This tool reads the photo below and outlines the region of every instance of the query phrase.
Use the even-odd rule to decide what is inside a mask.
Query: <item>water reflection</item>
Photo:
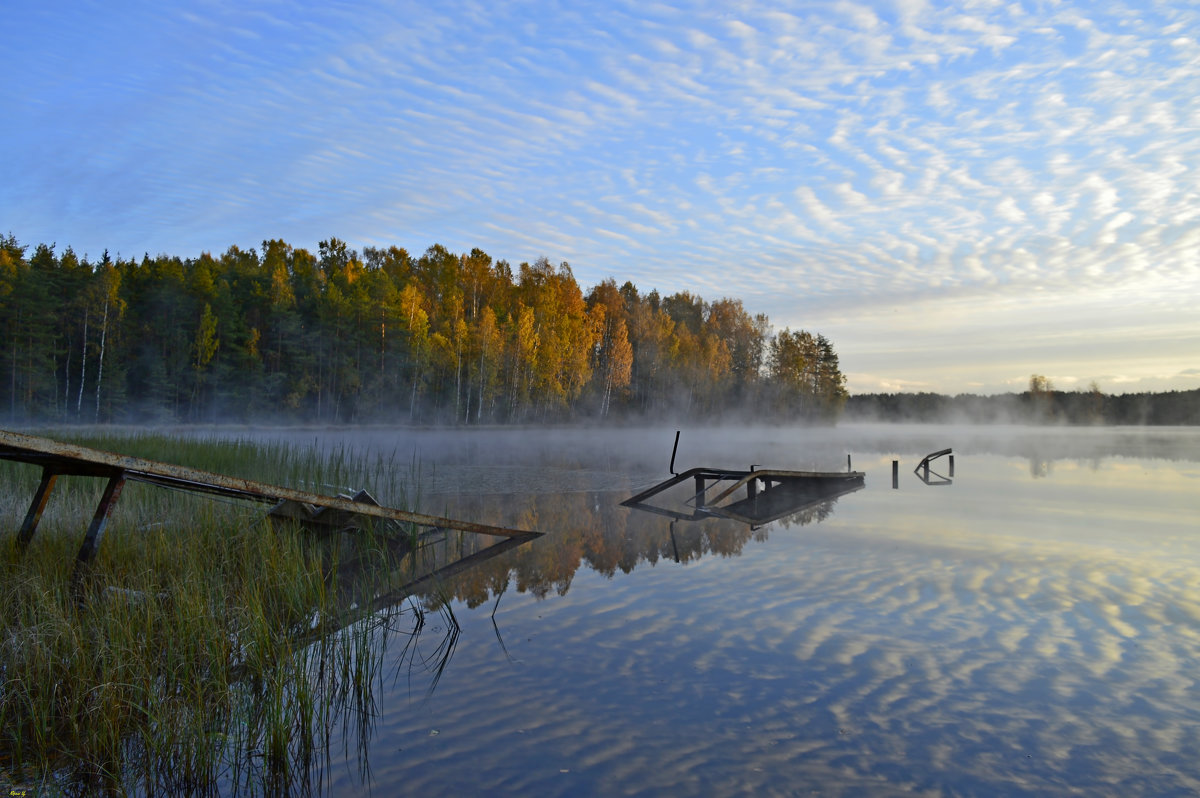
[[[1200,703],[1189,686],[1200,657],[1200,547],[1194,530],[1200,472],[1142,461],[1062,463],[1051,484],[1030,478],[1021,459],[960,455],[958,483],[953,491],[894,491],[875,483],[799,534],[781,534],[785,521],[757,530],[721,518],[685,523],[616,506],[628,493],[587,492],[517,498],[546,538],[486,565],[466,578],[511,587],[496,619],[505,632],[507,652],[477,644],[490,634],[475,613],[463,613],[465,641],[437,693],[421,706],[394,702],[382,722],[376,782],[436,793],[494,791],[557,795],[793,793],[854,794],[1188,794],[1200,781]],[[867,473],[887,473],[891,457],[865,462]],[[479,496],[477,508],[500,505],[498,496]],[[479,585],[464,594],[481,604],[487,594]]]
[[[929,467],[921,468],[914,472],[921,481],[928,486],[948,486],[953,484],[953,479],[946,475],[940,473]]]
[[[461,634],[450,583],[525,543],[524,539],[494,538],[451,530],[420,531],[415,528],[400,534],[358,530],[326,535],[314,541],[314,547],[327,564],[327,581],[337,595],[326,615],[313,618],[311,628],[291,638],[295,653],[278,680],[250,680],[236,685],[245,723],[235,723],[220,736],[224,760],[232,764],[227,778],[220,782],[222,793],[324,794],[328,789],[335,755],[354,765],[358,781],[369,784],[373,780],[371,750],[384,696],[402,694],[432,697],[456,654]],[[381,578],[381,563],[387,563],[391,578]]]
[[[753,528],[787,517],[806,519],[823,510],[828,510],[837,498],[861,489],[864,483],[863,475],[858,473],[827,473],[815,474],[753,468],[743,471],[699,467],[677,474],[622,501],[623,506],[677,520],[693,521],[715,516],[745,523]],[[737,498],[744,490],[745,498]]]
[[[689,564],[707,556],[733,557],[741,554],[748,543],[767,540],[773,527],[788,529],[819,523],[832,516],[839,497],[863,488],[861,481],[854,485],[781,491],[778,496],[787,498],[786,512],[779,510],[779,500],[768,497],[760,509],[775,522],[765,527],[740,513],[736,504],[723,517],[699,513],[686,524],[675,525],[676,518],[651,512],[634,512],[618,504],[624,494],[593,492],[517,496],[459,494],[454,502],[468,517],[502,517],[548,533],[502,558],[480,563],[445,587],[453,597],[474,609],[513,585],[519,592],[529,592],[538,597],[567,594],[577,571],[583,566],[606,577],[630,573],[640,565],[653,566],[663,559]]]
[[[539,466],[524,461],[518,482],[506,481],[513,454],[476,450],[470,460],[443,465],[422,509],[545,531],[546,537],[483,563],[428,595],[452,608],[463,630],[433,692],[384,691],[369,744],[370,777],[333,768],[328,792],[493,793],[553,795],[724,794],[1186,795],[1200,788],[1200,705],[1193,679],[1200,660],[1200,434],[1056,431],[1043,435],[943,430],[886,430],[877,441],[854,438],[855,463],[869,474],[865,488],[843,503],[818,506],[757,529],[719,517],[686,523],[621,507],[619,501],[656,481],[664,462],[650,458],[630,466],[613,452],[631,439],[619,433],[584,459],[574,444],[561,462],[538,440]],[[897,455],[908,463],[950,442],[960,458],[952,490],[892,489],[885,479]],[[817,466],[844,463],[846,440],[832,433],[786,431],[751,442],[746,462],[783,462],[776,447],[815,441],[802,455]]]
[[[1029,458],[1029,470],[1031,477],[1036,479],[1048,477],[1052,470],[1052,461],[1035,455]]]

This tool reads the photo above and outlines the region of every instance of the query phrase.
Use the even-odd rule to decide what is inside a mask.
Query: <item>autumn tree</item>
[[[644,298],[638,296],[636,290],[624,292],[628,311],[629,323],[628,327],[633,359],[631,367],[631,404],[644,414],[661,406],[672,385],[671,363],[676,341],[676,321],[659,305],[657,292],[652,291]]]
[[[772,404],[779,417],[812,421],[834,421],[846,400],[845,380],[838,367],[837,357],[827,339],[802,330],[794,332],[785,328],[770,341],[768,363]]]
[[[597,286],[588,294],[587,303],[597,332],[596,343],[593,349],[593,378],[596,384],[593,393],[598,395],[599,414],[601,418],[608,416],[614,394],[619,398],[623,398],[628,394],[632,371],[633,351],[629,338],[627,318],[626,299],[617,288],[615,281],[610,278]]]
[[[608,279],[584,293],[567,262],[554,266],[544,257],[514,268],[478,249],[459,255],[436,243],[415,259],[403,248],[354,250],[336,237],[321,241],[316,254],[270,238],[257,250],[231,246],[217,258],[206,252],[187,260],[171,255],[90,262],[67,248],[59,257],[53,245],[23,246],[11,234],[0,240],[0,394],[11,418],[78,420],[200,420],[274,417],[327,421],[405,418],[411,422],[521,422],[666,413],[705,417],[753,404],[773,404],[789,414],[825,418],[835,415],[845,397],[844,383],[832,345],[821,336],[787,331],[771,340],[766,316],[750,314],[736,298],[708,302],[687,290],[665,297]]]
[[[736,405],[746,401],[751,401],[758,387],[766,350],[769,325],[767,318],[763,313],[752,317],[745,309],[741,300],[725,298],[708,304],[705,321],[705,327],[709,335],[723,342],[729,355],[729,375],[731,379],[728,389],[727,403]]]

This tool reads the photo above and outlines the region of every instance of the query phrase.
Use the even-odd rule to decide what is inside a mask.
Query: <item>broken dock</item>
[[[913,471],[925,484],[933,486],[946,486],[952,484],[955,471],[955,465],[953,451],[950,447],[926,455]],[[947,477],[931,470],[931,463],[941,457],[947,457],[949,475]]]
[[[504,537],[516,541],[532,540],[542,533],[494,526],[423,514],[379,505],[364,492],[355,497],[324,495],[191,468],[114,453],[0,429],[0,459],[23,462],[42,468],[41,480],[18,534],[18,541],[24,546],[32,539],[59,476],[84,476],[106,479],[106,485],[77,557],[77,563],[88,564],[94,559],[109,519],[128,480],[201,494],[273,504],[277,508],[276,517],[289,517],[311,526],[343,527],[382,521],[406,523],[424,527],[455,530]]]
[[[747,470],[698,467],[676,474],[674,466],[679,437],[677,431],[670,466],[671,477],[623,501],[622,505],[665,516],[677,520],[696,520],[716,516],[727,518],[755,526],[772,522],[821,502],[826,502],[865,487],[865,473],[849,470],[850,457],[847,472],[823,472],[770,469],[753,466]],[[691,481],[695,490],[683,503],[687,511],[654,505],[651,500],[679,485]],[[738,494],[743,488],[746,494],[739,498]]]
[[[827,501],[858,490],[864,486],[865,474],[861,472],[813,472],[770,469],[736,470],[701,467],[687,470],[623,501],[622,505],[654,513],[678,520],[696,520],[717,516],[756,526],[768,523],[800,511],[811,505]],[[683,504],[691,510],[681,511],[652,504],[650,500],[676,486],[693,480],[695,491]],[[738,497],[737,492],[744,488],[745,497]]]

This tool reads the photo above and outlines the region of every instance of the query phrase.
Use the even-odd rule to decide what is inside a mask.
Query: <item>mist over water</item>
[[[845,470],[847,453],[858,470],[858,455],[891,455],[904,460],[951,446],[958,455],[994,454],[1023,458],[1046,465],[1059,461],[1140,458],[1200,462],[1200,427],[1106,427],[854,424],[834,427],[725,426],[682,426],[676,460],[676,471],[699,465],[740,468],[755,464],[794,470]],[[605,489],[603,473],[618,481],[629,478],[651,484],[666,476],[673,449],[675,426],[651,428],[503,427],[456,431],[386,427],[184,428],[185,434],[238,438],[268,439],[321,448],[339,447],[366,455],[383,454],[419,467],[425,491],[457,488],[454,478],[436,479],[439,472],[446,476],[450,467],[471,469],[493,481],[476,487],[495,488],[494,492],[543,493],[528,477],[556,473],[574,483],[577,489]]]
[[[374,725],[363,735],[350,730],[334,741],[328,794],[373,790],[437,794],[721,794],[1190,795],[1200,790],[1200,524],[1200,431],[1188,428],[1073,429],[861,426],[826,429],[757,428],[683,429],[675,470],[698,466],[846,470],[846,456],[866,475],[866,488],[758,529],[718,518],[688,524],[619,506],[620,500],[666,477],[675,430],[303,430],[256,432],[326,446],[389,452],[419,464],[413,484],[423,510],[482,522],[536,528],[546,535],[441,587],[462,627],[452,657],[436,681],[398,654],[385,676]],[[911,472],[922,455],[949,446],[957,457],[951,485],[927,486]],[[891,460],[900,460],[900,488],[891,486]]]

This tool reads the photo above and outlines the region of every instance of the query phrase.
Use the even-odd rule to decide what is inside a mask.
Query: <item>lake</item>
[[[312,775],[312,789],[328,794],[525,795],[1194,795],[1200,790],[1200,432],[1190,428],[1077,428],[872,426],[682,430],[675,470],[698,466],[845,471],[849,455],[865,486],[757,527],[722,518],[686,521],[622,506],[619,502],[669,476],[674,429],[401,431],[387,429],[254,431],[252,435],[394,455],[417,464],[410,490],[421,511],[541,531],[545,536],[488,560],[427,592],[445,601],[407,648],[402,633],[389,643],[372,708],[331,729],[327,757]],[[924,455],[950,446],[956,460],[949,480],[947,457],[936,460],[928,483],[912,471]],[[899,486],[892,488],[892,460],[899,460]]]

